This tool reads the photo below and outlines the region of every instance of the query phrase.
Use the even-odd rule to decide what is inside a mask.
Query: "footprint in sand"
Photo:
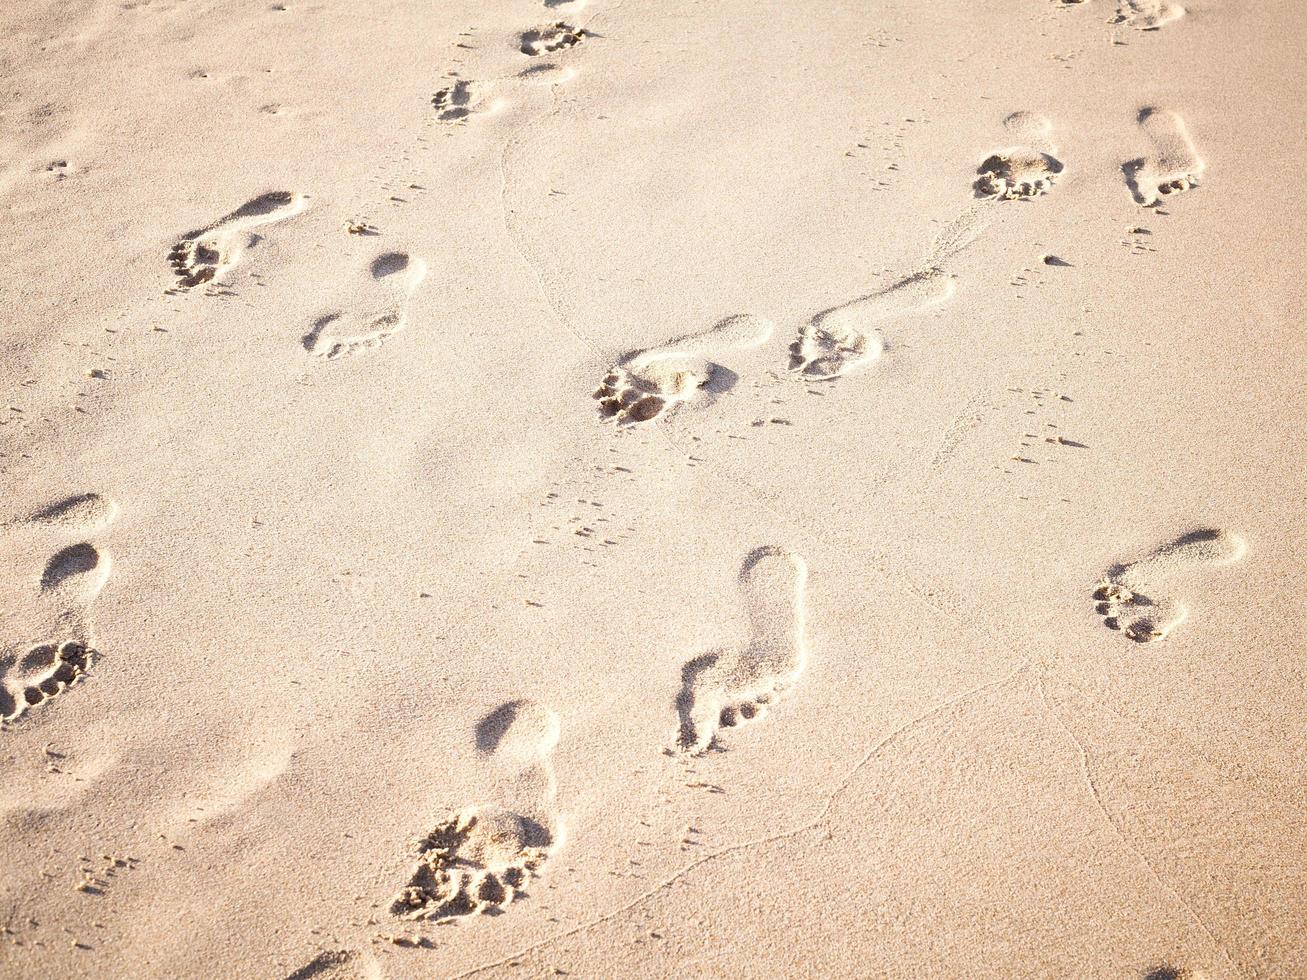
[[[1052,129],[1048,119],[1033,113],[1021,111],[1010,114],[1003,121],[1011,146],[986,158],[977,169],[973,189],[976,197],[1015,200],[1035,197],[1049,191],[1065,166],[1054,156],[1055,148],[1051,143]]]
[[[308,354],[331,360],[379,347],[406,326],[408,302],[426,275],[425,261],[400,252],[389,252],[376,257],[370,265],[370,274],[380,293],[372,308],[362,313],[347,314],[337,311],[319,317],[301,341]],[[343,328],[351,328],[349,333],[342,332]]]
[[[243,253],[257,238],[251,233],[255,228],[284,220],[305,211],[308,201],[306,195],[278,190],[258,196],[216,222],[188,234],[171,249],[169,261],[178,280],[175,288],[185,290],[220,279],[238,263]]]
[[[1172,111],[1155,107],[1146,107],[1139,112],[1138,121],[1140,127],[1153,144],[1153,151],[1150,155],[1127,162],[1121,167],[1127,184],[1136,202],[1145,206],[1155,206],[1161,198],[1185,191],[1197,186],[1205,165],[1198,155],[1182,119]]]
[[[556,52],[573,47],[590,35],[584,28],[577,28],[565,22],[560,21],[521,33],[519,49],[522,53],[533,57]]]
[[[1120,23],[1144,31],[1155,30],[1183,17],[1186,12],[1184,7],[1169,0],[1120,0],[1113,23]]]
[[[681,752],[698,756],[713,747],[721,729],[743,725],[761,718],[767,710],[798,679],[807,664],[807,653],[804,632],[804,589],[807,567],[800,557],[774,546],[757,549],[747,557],[739,574],[739,587],[746,618],[744,644],[738,648],[708,652],[687,662],[682,669],[682,686],[675,705],[679,720],[676,748]]]
[[[930,269],[904,278],[884,289],[820,313],[800,329],[798,337],[790,346],[790,370],[799,372],[807,380],[831,380],[874,362],[884,350],[884,343],[875,330],[879,324],[926,309],[943,301],[953,294],[954,281],[938,269]]]
[[[733,386],[737,378],[734,372],[708,359],[725,353],[759,347],[769,339],[775,326],[769,321],[747,313],[723,319],[706,332],[681,337],[661,346],[628,354],[609,370],[593,396],[599,403],[600,416],[623,425],[650,421],[679,404],[698,399],[710,401]]]
[[[557,714],[529,699],[503,703],[480,720],[474,730],[476,748],[494,768],[496,802],[470,806],[452,815],[415,844],[420,857],[408,883],[392,900],[391,913],[405,919],[444,920],[474,914],[498,914],[523,893],[524,886],[561,843],[561,824],[553,809],[555,781],[550,757],[561,733]]]
[[[1141,643],[1162,640],[1187,617],[1187,609],[1181,601],[1163,594],[1160,590],[1169,591],[1176,582],[1183,584],[1206,569],[1230,564],[1242,559],[1247,546],[1239,535],[1209,528],[1190,532],[1161,547],[1145,558],[1129,564],[1114,566],[1101,580],[1093,593],[1096,610],[1110,629],[1121,631],[1131,640]]]
[[[0,721],[13,721],[33,707],[59,696],[84,677],[97,652],[91,647],[87,610],[108,579],[111,563],[109,556],[85,540],[55,549],[44,562],[31,587],[20,588],[12,601],[17,621],[31,624],[28,637],[6,638],[0,652]],[[36,536],[43,541],[60,537],[78,537],[105,530],[117,515],[116,503],[97,494],[83,494],[58,501],[8,526],[11,535]]]

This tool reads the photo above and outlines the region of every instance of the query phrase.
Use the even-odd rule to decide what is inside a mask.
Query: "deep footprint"
[[[555,784],[550,758],[560,735],[557,714],[536,702],[521,700],[503,704],[481,719],[474,731],[477,750],[499,770],[496,789],[508,804],[490,803],[467,807],[452,815],[415,843],[419,858],[406,886],[391,900],[391,914],[407,919],[448,920],[475,914],[498,914],[523,894],[525,886],[560,844],[561,833],[553,807]]]
[[[252,229],[284,220],[300,213],[308,206],[305,195],[284,191],[262,194],[212,224],[187,234],[169,252],[169,262],[177,279],[176,288],[186,290],[217,280],[226,275],[239,261],[244,250],[250,243]]]
[[[1188,578],[1202,569],[1227,565],[1240,560],[1246,552],[1246,544],[1239,535],[1211,528],[1191,532],[1159,548],[1146,558],[1129,564],[1114,566],[1099,582],[1093,593],[1095,609],[1109,629],[1119,631],[1134,642],[1146,643],[1164,640],[1170,632],[1187,618],[1188,610],[1182,602],[1163,593],[1175,580]]]
[[[753,551],[746,559],[739,574],[739,587],[746,618],[745,642],[741,648],[706,653],[688,661],[682,669],[682,686],[675,703],[679,723],[675,749],[689,755],[700,755],[715,746],[720,731],[756,721],[797,681],[807,664],[807,651],[804,630],[804,590],[807,566],[799,556],[770,545]]]
[[[1022,111],[1010,114],[1004,121],[1005,129],[1015,144],[986,158],[977,169],[973,189],[976,197],[1004,200],[1028,199],[1048,192],[1064,169],[1064,164],[1053,155],[1055,150],[1051,142],[1052,129],[1048,121],[1037,114]]]
[[[600,416],[622,425],[651,421],[679,404],[696,400],[710,401],[734,385],[737,376],[725,367],[708,359],[728,352],[754,348],[768,341],[774,329],[772,322],[743,313],[721,321],[704,333],[682,337],[661,346],[628,354],[609,370],[593,396],[599,403]]]
[[[1124,163],[1122,168],[1127,184],[1136,202],[1145,206],[1155,206],[1161,199],[1195,188],[1205,167],[1190,138],[1184,122],[1176,113],[1158,107],[1146,107],[1138,114],[1138,124],[1153,145],[1152,154]]]
[[[386,296],[378,308],[360,316],[350,316],[338,311],[319,317],[302,340],[303,347],[311,355],[330,360],[378,348],[387,340],[404,329],[407,323],[407,309],[410,299],[427,274],[425,262],[402,253],[394,252],[378,256],[370,266],[371,279],[380,285]],[[347,333],[341,332],[341,327],[350,322],[351,326],[362,320],[361,328]]]
[[[874,362],[883,353],[884,343],[875,330],[880,323],[927,309],[947,299],[953,293],[954,281],[938,270],[929,270],[903,279],[880,291],[825,311],[803,326],[790,348],[790,369],[810,380],[831,380]]]

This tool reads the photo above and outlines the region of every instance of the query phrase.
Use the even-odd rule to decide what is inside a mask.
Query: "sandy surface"
[[[517,0],[13,0],[0,6],[0,375],[0,631],[0,975],[167,977],[1307,977],[1304,372],[1306,5],[1293,0],[869,0],[838,4]]]

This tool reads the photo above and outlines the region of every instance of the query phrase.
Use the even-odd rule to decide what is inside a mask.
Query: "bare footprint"
[[[523,32],[520,37],[520,51],[524,54],[534,57],[567,49],[575,46],[590,34],[583,28],[575,27],[565,22],[560,21]]]
[[[767,710],[796,681],[806,667],[807,653],[804,631],[804,590],[807,568],[801,557],[772,546],[756,549],[746,559],[739,574],[739,587],[746,618],[745,642],[740,648],[708,652],[687,662],[682,669],[682,686],[675,703],[679,724],[675,747],[681,752],[698,756],[714,746],[720,730],[759,720]]]
[[[976,197],[1014,200],[1034,197],[1048,192],[1065,166],[1054,156],[1055,148],[1051,143],[1052,129],[1048,120],[1034,113],[1022,111],[1010,114],[1004,121],[1004,127],[1013,145],[986,158],[977,169],[973,189]]]
[[[82,679],[98,655],[91,646],[87,610],[108,580],[111,564],[109,556],[85,540],[54,550],[26,589],[19,584],[17,594],[4,599],[16,628],[24,630],[26,635],[6,638],[0,648],[0,721],[11,722],[31,708],[59,696]],[[104,530],[112,521],[118,509],[113,501],[98,494],[80,494],[49,505],[10,526],[25,534],[67,537]]]
[[[255,238],[251,233],[254,228],[281,221],[300,213],[307,208],[307,196],[298,193],[279,191],[260,195],[214,223],[189,233],[173,247],[169,255],[169,261],[177,278],[176,288],[184,290],[217,280],[228,273],[239,261],[244,251]]]
[[[882,354],[885,345],[875,330],[879,324],[926,309],[943,301],[953,294],[954,281],[939,270],[931,269],[904,278],[884,289],[823,312],[801,328],[798,337],[790,346],[790,369],[811,380],[830,380],[872,363]]]
[[[1145,206],[1155,206],[1160,199],[1196,187],[1206,166],[1199,157],[1181,117],[1172,111],[1155,107],[1146,107],[1139,112],[1138,121],[1140,127],[1153,144],[1153,151],[1150,155],[1127,162],[1121,167],[1127,184],[1136,202]]]
[[[301,341],[308,354],[331,360],[379,347],[387,340],[406,326],[408,301],[427,274],[425,261],[399,252],[381,254],[370,264],[371,279],[380,286],[382,295],[375,308],[362,313],[347,314],[337,311],[319,317]],[[347,326],[354,329],[347,333],[341,331]]]
[[[1139,30],[1148,31],[1157,29],[1183,17],[1186,12],[1184,7],[1170,0],[1120,0],[1114,23],[1121,23]]]
[[[473,914],[498,914],[523,893],[526,884],[561,843],[561,825],[553,809],[555,786],[551,757],[559,737],[559,719],[553,711],[531,700],[504,703],[481,719],[474,731],[477,750],[497,769],[496,794],[504,801],[477,805],[460,809],[415,844],[420,856],[407,884],[391,901],[391,914],[407,919],[446,920]]]
[[[1208,528],[1193,531],[1161,547],[1145,558],[1129,564],[1114,566],[1101,580],[1093,593],[1096,610],[1110,629],[1122,631],[1129,639],[1141,643],[1162,640],[1187,617],[1187,609],[1181,601],[1163,594],[1160,590],[1170,590],[1177,582],[1184,584],[1205,569],[1231,564],[1241,559],[1246,551],[1246,544],[1240,536],[1226,531]]]
[[[658,347],[628,354],[609,370],[593,397],[598,401],[601,418],[614,420],[620,425],[650,421],[677,405],[697,398],[712,399],[735,385],[736,374],[707,358],[729,352],[759,347],[769,339],[775,327],[770,321],[746,313],[723,319],[705,333],[683,336]]]

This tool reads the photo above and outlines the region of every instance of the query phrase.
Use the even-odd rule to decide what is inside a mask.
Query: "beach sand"
[[[1307,7],[1296,0],[874,0],[837,4],[595,0],[15,0],[0,7],[0,366],[6,394],[0,409],[0,975],[8,977],[1307,977],[1307,647],[1304,325]]]

